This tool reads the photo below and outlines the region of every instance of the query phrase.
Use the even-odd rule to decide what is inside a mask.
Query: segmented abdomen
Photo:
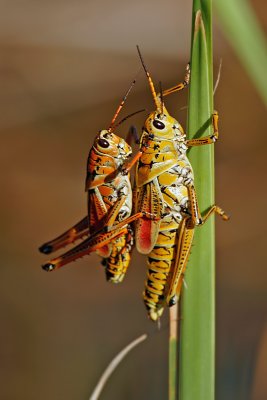
[[[130,226],[128,226],[128,234],[119,237],[115,239],[112,243],[112,248],[110,256],[105,260],[106,274],[107,280],[113,283],[118,283],[122,281],[127,271],[130,262],[131,256],[131,252],[133,244],[133,233]]]
[[[147,275],[147,279],[143,296],[146,307],[148,309],[149,315],[152,320],[157,320],[162,313],[165,300],[165,294],[166,286],[169,274],[176,256],[177,233],[179,225],[176,221],[171,221],[170,215],[161,221],[160,229],[156,243],[153,249],[148,256],[147,264],[148,268]]]

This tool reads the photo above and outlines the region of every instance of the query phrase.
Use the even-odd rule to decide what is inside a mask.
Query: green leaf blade
[[[217,0],[214,2],[218,17],[223,33],[226,37],[238,56],[248,75],[254,84],[265,105],[267,106],[267,81],[266,76],[267,54],[267,44],[265,35],[258,21],[252,6],[247,0]]]
[[[215,377],[214,373],[215,361],[215,281],[214,219],[212,216],[203,227],[196,229],[194,245],[185,278],[187,289],[183,289],[182,309],[180,365],[179,390],[181,400],[214,400],[215,384]],[[212,133],[211,119],[213,111],[213,84],[212,61],[211,12],[211,0],[205,1],[194,1],[193,10],[192,46],[191,51],[191,77],[189,99],[189,111],[188,126],[189,138],[205,136]],[[200,209],[202,213],[214,204],[214,152],[213,145],[192,148],[188,154],[194,170],[196,188]]]

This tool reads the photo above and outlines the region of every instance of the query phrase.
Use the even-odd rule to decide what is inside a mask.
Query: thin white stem
[[[168,400],[177,400],[177,374],[178,356],[177,352],[178,346],[178,303],[170,307],[169,312],[169,389]]]
[[[175,304],[175,305],[169,308],[169,315],[170,325],[169,338],[170,340],[173,339],[177,340],[178,324],[178,303]]]
[[[148,334],[143,334],[129,344],[118,353],[110,363],[100,378],[92,394],[89,399],[90,400],[98,400],[101,393],[106,383],[113,372],[117,367],[120,363],[130,351],[142,342],[147,339]]]
[[[222,59],[221,57],[218,71],[216,82],[213,90],[213,94],[215,95],[215,93],[219,84],[220,79],[221,75],[222,63]]]

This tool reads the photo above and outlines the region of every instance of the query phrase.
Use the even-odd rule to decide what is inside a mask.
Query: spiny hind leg
[[[72,243],[78,239],[79,239],[85,236],[88,236],[89,232],[88,225],[88,220],[87,216],[80,221],[61,235],[54,239],[48,242],[47,242],[38,248],[40,252],[45,254],[49,254],[67,245]]]
[[[41,267],[47,271],[52,271],[60,268],[65,265],[82,257],[96,251],[102,247],[107,245],[119,236],[127,234],[127,227],[123,227],[109,232],[103,231],[91,236],[67,252],[49,261]]]
[[[75,260],[91,253],[109,244],[116,238],[120,236],[128,233],[128,229],[127,225],[135,220],[139,218],[153,218],[153,216],[147,213],[141,212],[136,214],[129,217],[123,221],[115,225],[110,227],[108,226],[97,232],[89,237],[81,243],[69,251],[49,261],[44,265],[42,266],[45,271],[51,271],[59,268]]]
[[[87,216],[80,221],[71,228],[66,231],[61,235],[54,239],[40,246],[39,251],[45,254],[49,254],[74,242],[78,239],[89,235],[88,218]],[[101,226],[96,231],[101,231],[105,225],[112,226],[119,212],[121,207],[125,200],[125,196],[122,196],[115,204],[111,209],[108,214],[104,220],[102,220]]]
[[[191,217],[187,217],[182,220],[178,233],[177,247],[175,259],[168,278],[167,287],[166,301],[169,307],[176,304],[179,299],[181,289],[184,275],[190,253],[191,248],[193,240],[194,232],[194,228],[188,228],[188,222]]]
[[[212,206],[203,217],[202,217],[198,207],[196,196],[194,189],[191,186],[191,195],[189,191],[189,197],[191,206],[191,210],[192,216],[188,216],[184,218],[179,229],[178,237],[177,250],[175,262],[169,276],[167,288],[168,288],[167,299],[167,304],[170,306],[174,305],[178,300],[180,295],[184,275],[188,261],[193,240],[194,233],[194,229],[196,225],[203,225],[212,214],[216,213],[221,216],[224,220],[228,220],[229,216],[219,207],[215,205]]]
[[[186,144],[188,147],[205,145],[214,143],[218,140],[219,136],[218,125],[218,112],[216,111],[214,111],[212,117],[213,134],[211,135],[200,138],[188,140],[187,139]]]

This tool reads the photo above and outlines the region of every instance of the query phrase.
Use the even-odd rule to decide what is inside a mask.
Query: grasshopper
[[[157,94],[151,77],[145,65],[140,51],[137,46],[141,61],[147,77],[150,89],[155,105],[155,111],[151,112],[145,122],[140,142],[142,154],[137,163],[135,181],[136,210],[152,214],[155,219],[144,218],[138,219],[135,224],[135,238],[137,250],[141,253],[148,255],[148,270],[143,297],[150,319],[156,321],[162,315],[165,305],[169,306],[173,305],[178,301],[196,226],[204,224],[211,214],[216,213],[225,220],[229,218],[220,207],[213,205],[204,216],[201,215],[194,186],[194,177],[192,167],[186,155],[188,147],[212,144],[218,140],[218,113],[214,112],[212,118],[213,134],[199,139],[188,140],[180,123],[168,113],[163,100],[165,96],[185,88],[189,84],[190,69],[188,64],[184,81],[176,86]]]
[[[141,155],[140,151],[130,162],[126,161],[132,155],[132,149],[126,141],[114,134],[115,128],[136,112],[128,116],[115,125],[115,121],[135,83],[135,79],[122,100],[113,117],[109,128],[101,131],[97,134],[89,154],[87,164],[87,173],[85,189],[88,194],[88,215],[68,230],[56,238],[42,245],[39,249],[42,253],[49,254],[86,236],[86,239],[76,246],[65,253],[45,263],[42,268],[47,271],[52,271],[92,252],[98,253],[103,259],[102,263],[105,267],[107,280],[115,283],[122,282],[129,265],[133,243],[133,233],[130,223],[137,218],[145,217],[145,213],[139,213],[132,217],[132,192],[129,171]]]

